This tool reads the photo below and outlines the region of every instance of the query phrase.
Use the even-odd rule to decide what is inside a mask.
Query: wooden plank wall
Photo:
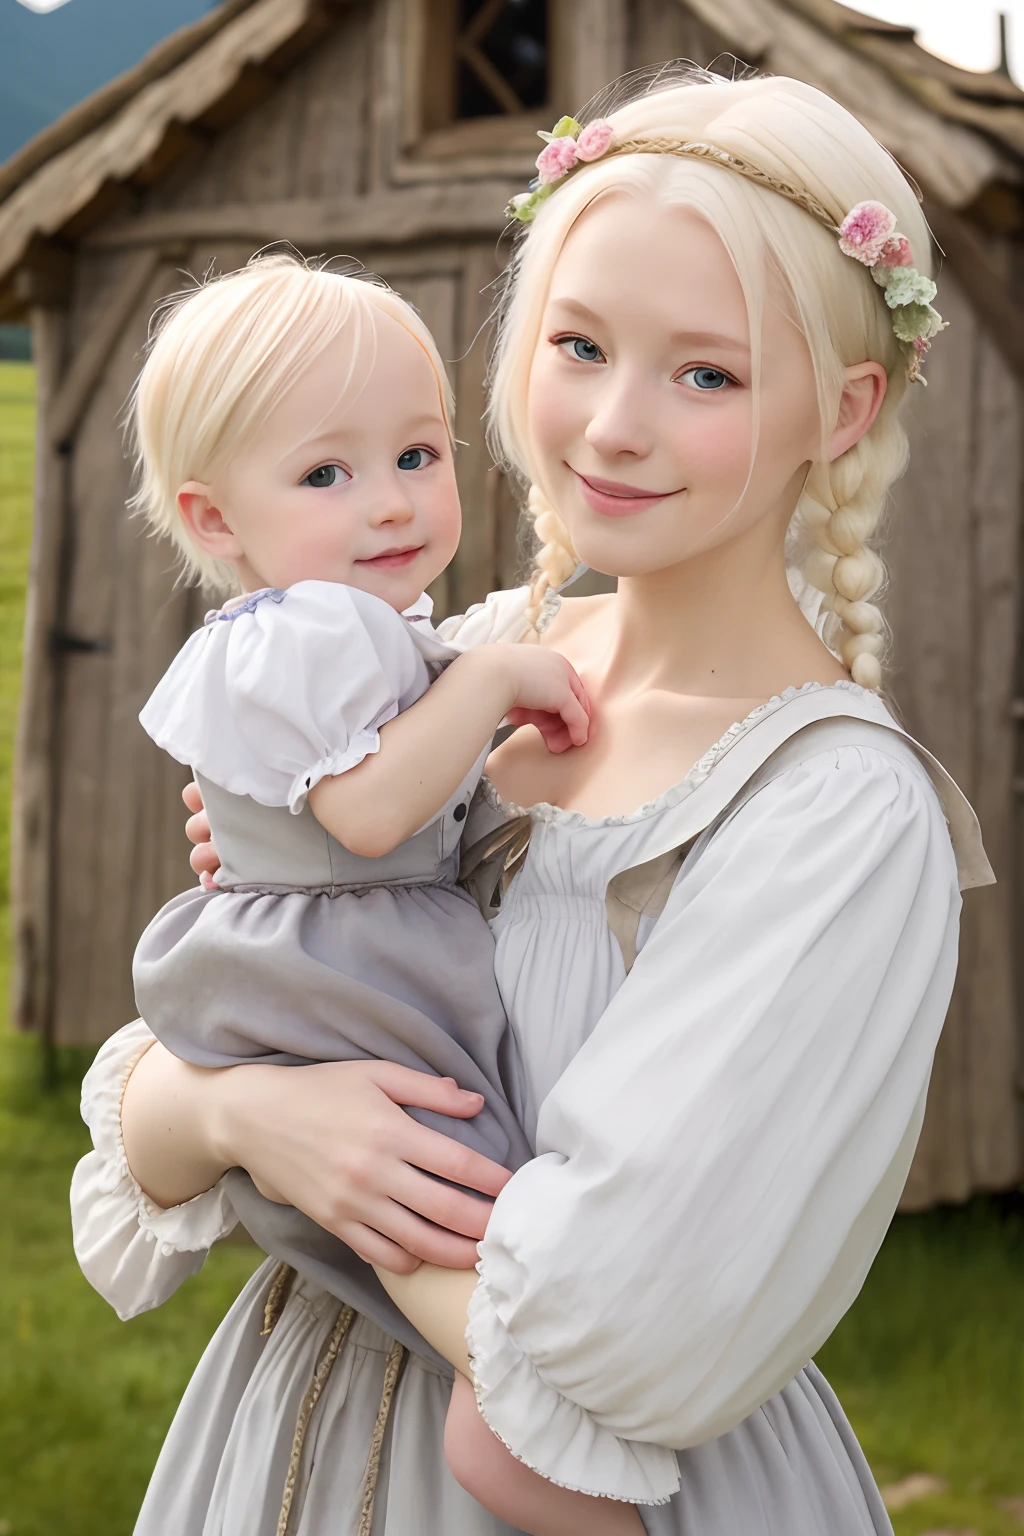
[[[904,1203],[911,1207],[964,1198],[974,1188],[1005,1188],[1021,1176],[1014,980],[1012,777],[1021,497],[1020,390],[948,271],[941,278],[943,312],[951,325],[929,357],[929,389],[913,391],[907,408],[912,466],[895,494],[888,556],[891,578],[887,607],[894,634],[893,693],[908,729],[937,755],[971,799],[979,815],[998,885],[965,895],[958,982],[936,1061],[925,1129]]]

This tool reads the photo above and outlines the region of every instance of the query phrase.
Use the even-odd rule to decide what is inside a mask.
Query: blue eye
[[[595,362],[603,360],[604,355],[601,350],[596,344],[581,336],[564,336],[556,339],[555,344],[563,350],[570,350],[573,357],[584,362]]]
[[[312,488],[328,488],[343,483],[352,477],[338,464],[326,464],[318,467],[305,477],[301,483]]]
[[[680,377],[680,381],[692,379],[694,388],[702,392],[718,391],[733,382],[729,375],[720,370],[707,366],[699,366],[686,370]]]
[[[424,467],[436,457],[431,451],[423,448],[410,448],[399,455],[396,461],[397,466],[400,470],[407,471],[416,470]]]

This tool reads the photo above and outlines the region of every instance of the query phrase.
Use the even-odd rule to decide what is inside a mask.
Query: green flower
[[[540,206],[551,194],[554,189],[554,185],[548,184],[529,192],[517,194],[508,204],[505,211],[507,217],[525,223],[532,223]]]
[[[909,343],[919,339],[928,340],[935,336],[943,327],[941,316],[927,303],[909,302],[895,309],[892,318],[893,331],[898,340]]]
[[[538,136],[548,143],[557,138],[570,137],[576,138],[582,130],[580,124],[573,118],[569,116],[563,116],[556,124],[552,132],[539,131]]]
[[[936,284],[930,279],[923,276],[913,267],[898,267],[887,269],[888,274],[885,284],[885,299],[890,308],[895,309],[910,305],[927,306],[936,295],[937,291]]]

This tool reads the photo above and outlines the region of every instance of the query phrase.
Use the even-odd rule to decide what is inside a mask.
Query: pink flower
[[[879,263],[883,266],[889,268],[913,266],[913,258],[910,244],[906,237],[897,235],[888,239],[882,249],[878,259]]]
[[[869,266],[873,266],[894,233],[896,221],[891,211],[877,201],[866,201],[858,204],[844,218],[839,231],[839,244],[843,253]]]
[[[613,134],[613,128],[609,120],[599,119],[586,126],[581,132],[576,142],[578,159],[585,162],[592,162],[603,156],[609,148]]]
[[[922,337],[918,337],[913,340],[911,344],[919,354],[923,355],[930,350],[931,344],[929,339]]]
[[[577,162],[577,143],[570,137],[553,138],[545,147],[537,158],[536,164],[541,184],[547,184],[560,180]]]

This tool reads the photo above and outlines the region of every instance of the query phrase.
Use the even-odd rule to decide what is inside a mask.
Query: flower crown
[[[908,381],[925,383],[919,367],[934,338],[947,324],[931,304],[937,292],[935,283],[915,269],[909,240],[896,232],[896,216],[882,203],[872,200],[857,203],[838,225],[813,195],[712,144],[653,136],[615,141],[613,125],[601,118],[583,127],[573,118],[564,115],[550,132],[539,133],[546,144],[536,161],[538,175],[527,192],[514,196],[506,209],[508,216],[525,224],[533,221],[541,205],[579,166],[612,155],[636,153],[663,153],[702,159],[726,167],[796,203],[837,237],[840,250],[869,269],[891,312],[892,330],[906,353]]]

